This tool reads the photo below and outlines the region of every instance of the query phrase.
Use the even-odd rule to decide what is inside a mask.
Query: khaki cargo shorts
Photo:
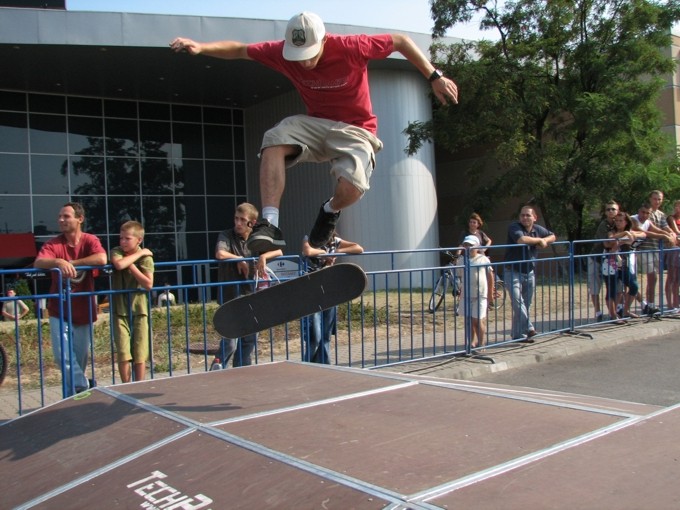
[[[637,254],[638,262],[638,273],[643,274],[658,273],[660,268],[659,261],[659,252],[641,252]]]
[[[369,131],[346,123],[302,115],[295,115],[284,119],[264,134],[260,154],[266,147],[282,145],[296,145],[302,150],[297,156],[286,161],[286,167],[289,168],[299,163],[310,162],[331,162],[331,174],[336,180],[340,177],[345,178],[363,193],[369,189],[369,180],[375,165],[375,154],[383,148],[382,142]]]

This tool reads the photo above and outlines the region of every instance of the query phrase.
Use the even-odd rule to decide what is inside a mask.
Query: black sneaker
[[[309,245],[315,248],[320,248],[329,243],[332,239],[338,219],[340,215],[340,210],[336,213],[327,213],[322,205],[314,225],[309,235]]]
[[[261,219],[254,225],[251,233],[246,242],[246,246],[253,255],[284,248],[285,244],[281,231],[265,219]]]
[[[650,316],[654,316],[655,315],[660,314],[660,309],[656,307],[652,304],[647,304],[643,309],[643,314]]]

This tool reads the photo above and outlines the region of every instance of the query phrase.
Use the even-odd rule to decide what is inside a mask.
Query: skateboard
[[[256,292],[233,299],[220,306],[213,317],[213,324],[217,332],[224,338],[237,338],[245,336],[340,305],[361,295],[367,284],[367,276],[358,264],[340,263],[335,265],[291,279]]]

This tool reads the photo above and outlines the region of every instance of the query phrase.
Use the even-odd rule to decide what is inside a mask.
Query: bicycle
[[[454,313],[458,315],[460,302],[457,302],[462,290],[462,282],[461,277],[456,274],[456,265],[459,255],[453,253],[449,251],[444,252],[450,259],[445,270],[443,270],[441,275],[434,286],[433,292],[428,304],[428,309],[430,313],[434,313],[440,306],[450,285],[454,301]],[[506,292],[505,283],[494,270],[495,282],[494,300],[489,303],[489,310],[497,310],[505,306],[506,296]]]

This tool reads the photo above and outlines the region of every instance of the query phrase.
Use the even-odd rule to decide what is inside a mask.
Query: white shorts
[[[375,154],[383,148],[382,142],[370,132],[362,128],[341,122],[301,115],[295,115],[284,119],[274,127],[265,132],[260,153],[267,147],[285,145],[294,145],[300,147],[301,151],[297,156],[286,161],[287,169],[301,162],[331,162],[331,174],[336,180],[342,176],[363,193],[369,189],[370,177],[375,166]]]
[[[488,304],[488,298],[484,297],[470,299],[470,317],[478,319],[483,319],[487,316]]]

